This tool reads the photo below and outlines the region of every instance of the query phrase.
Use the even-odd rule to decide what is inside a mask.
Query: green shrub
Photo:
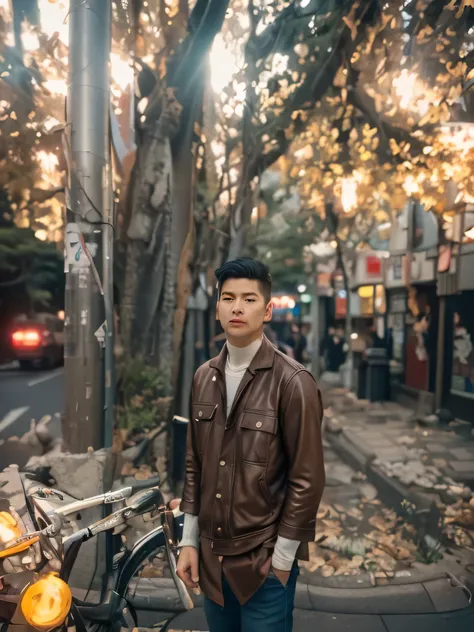
[[[166,383],[157,368],[147,364],[140,358],[135,358],[119,368],[119,377],[117,387],[117,426],[124,429],[135,430],[155,427],[169,420],[169,413],[172,400],[166,387]]]

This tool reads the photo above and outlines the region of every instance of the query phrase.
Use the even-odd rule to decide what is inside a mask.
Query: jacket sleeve
[[[198,516],[200,507],[200,491],[201,467],[196,448],[196,427],[195,429],[196,420],[193,419],[192,410],[193,393],[191,393],[190,404],[189,422],[187,432],[186,458],[185,463],[185,479],[182,500],[180,506],[181,511],[188,514]]]
[[[298,540],[304,542],[313,541],[315,537],[316,518],[325,483],[325,473],[321,430],[323,409],[320,391],[309,371],[301,370],[294,375],[286,386],[281,399],[281,425],[284,447],[286,452],[288,467],[288,480],[286,496],[280,520],[279,535],[292,540]]]

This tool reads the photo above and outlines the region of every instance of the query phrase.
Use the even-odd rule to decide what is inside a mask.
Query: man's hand
[[[178,558],[177,569],[177,575],[189,589],[195,589],[199,588],[199,575],[198,571],[199,565],[199,551],[193,546],[184,546],[181,550]]]
[[[274,568],[272,565],[271,570],[278,579],[279,579],[283,586],[287,586],[286,585],[290,576],[291,571],[285,571]]]
[[[285,571],[277,569],[272,565],[272,559],[270,556],[265,563],[261,567],[260,571],[263,576],[267,577],[271,571],[275,576],[282,584],[284,587],[287,584],[291,571]]]

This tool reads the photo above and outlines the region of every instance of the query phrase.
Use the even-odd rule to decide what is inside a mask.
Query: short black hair
[[[221,292],[224,282],[230,279],[246,279],[255,280],[260,283],[262,292],[266,301],[269,302],[271,298],[272,288],[272,278],[268,267],[260,261],[250,258],[244,257],[229,261],[215,271],[215,275],[217,280],[218,296],[220,297]]]

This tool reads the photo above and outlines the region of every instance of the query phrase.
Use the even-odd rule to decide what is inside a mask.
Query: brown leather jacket
[[[199,368],[194,378],[187,446],[185,483],[181,507],[184,512],[199,516],[201,543],[200,583],[204,593],[218,603],[222,600],[220,584],[222,569],[214,562],[224,556],[223,567],[230,584],[242,604],[258,589],[265,579],[257,570],[271,554],[277,535],[306,543],[315,539],[316,517],[325,482],[321,429],[323,411],[320,392],[311,374],[300,365],[277,350],[265,337],[263,342],[241,382],[228,418],[226,412],[225,366],[228,351],[225,346],[219,356]],[[297,556],[306,559],[307,547],[303,545]]]

